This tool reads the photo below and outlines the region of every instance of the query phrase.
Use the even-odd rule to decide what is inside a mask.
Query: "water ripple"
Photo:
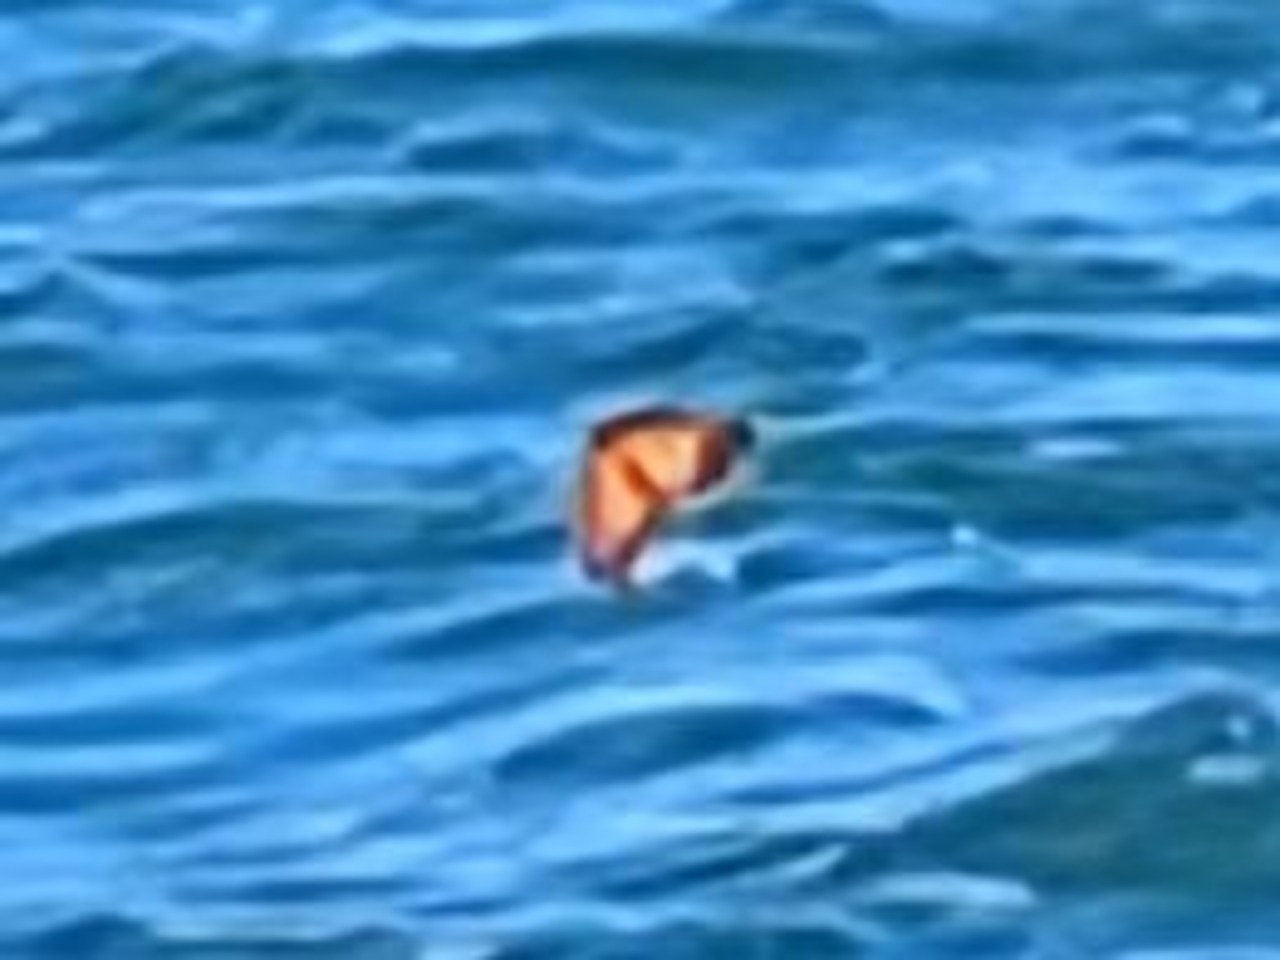
[[[0,670],[0,836],[17,882],[0,899],[0,954],[17,957],[614,957],[1168,954],[1274,942],[1276,710],[1277,339],[1276,16],[1262,4],[1226,0],[1155,3],[712,0],[664,6],[543,0],[515,11],[457,3],[132,4],[128,11],[13,1],[0,14],[0,455]],[[643,567],[644,589],[620,600],[581,582],[566,551],[562,517],[580,435],[601,412],[658,397],[745,410],[760,420],[761,455],[730,497],[672,523]]]

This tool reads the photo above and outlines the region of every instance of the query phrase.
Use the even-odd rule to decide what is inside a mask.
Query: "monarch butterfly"
[[[638,409],[609,418],[592,427],[582,461],[574,505],[578,556],[587,577],[627,585],[631,569],[661,520],[684,500],[711,489],[726,477],[736,460],[754,445],[754,429],[744,420],[723,418],[673,407],[652,407]]]

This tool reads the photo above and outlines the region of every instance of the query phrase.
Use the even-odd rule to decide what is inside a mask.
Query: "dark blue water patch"
[[[766,545],[746,555],[740,562],[737,577],[754,598],[775,590],[782,590],[818,577],[829,576],[836,568],[849,575],[858,569],[857,559],[842,550],[817,551],[806,540],[790,544]]]
[[[569,934],[528,937],[527,942],[495,954],[503,960],[548,960],[555,957],[572,956],[590,960],[636,960],[656,956],[678,960],[725,960],[747,956],[790,956],[839,957],[858,954],[866,941],[844,929],[839,922],[820,918],[813,920],[775,918],[762,920],[750,911],[725,910],[722,918],[676,920],[655,932],[623,933],[603,930]]]
[[[1185,83],[1176,93],[1177,108],[1143,112],[1124,129],[1114,146],[1117,155],[1125,160],[1165,165],[1212,166],[1224,169],[1235,165],[1265,167],[1274,153],[1275,75],[1269,72],[1253,74],[1232,88],[1203,83]]]
[[[1091,329],[1093,324],[1079,324],[1076,328],[1011,330],[981,335],[984,350],[990,350],[988,356],[997,358],[1006,355],[1018,360],[1049,355],[1059,358],[1062,365],[1087,364],[1099,367],[1110,363],[1131,370],[1147,366],[1161,369],[1210,366],[1225,367],[1235,365],[1248,369],[1275,362],[1280,356],[1280,340],[1268,335],[1261,335],[1254,339],[1222,339],[1207,331],[1203,338],[1164,340],[1149,335],[1157,325],[1157,319],[1126,323],[1116,318],[1111,330]]]
[[[280,135],[300,107],[296,72],[284,61],[255,61],[244,59],[229,68],[228,59],[195,47],[182,47],[147,56],[131,70],[97,76],[92,110],[85,110],[85,103],[58,103],[53,116],[22,138],[10,138],[0,148],[0,155],[9,160],[26,160],[76,156],[89,147],[92,151],[145,153],[163,150],[176,144],[211,145],[225,151],[228,141],[269,139]],[[46,98],[56,86],[44,88]]]
[[[813,835],[783,819],[785,835],[813,836],[820,842],[815,854],[825,852],[831,856],[814,857],[820,868],[812,872],[812,884],[801,885],[806,890],[851,892],[850,878],[891,877],[892,858],[897,855],[892,829],[874,821],[869,824],[855,815],[854,802],[888,792],[912,793],[913,784],[938,784],[962,771],[998,766],[1030,745],[1001,739],[973,741],[958,735],[935,721],[929,729],[937,738],[926,752],[884,765],[847,763],[839,768],[816,768],[802,779],[779,784],[754,784],[727,791],[725,799],[746,817],[763,816],[770,810],[802,810],[807,806],[833,805],[837,810],[848,809],[848,816],[839,813],[833,822],[824,817],[814,821],[825,826]],[[916,718],[909,724],[885,723],[881,729],[886,732],[905,728],[923,734],[928,726]],[[948,805],[940,800],[935,806],[940,809]],[[808,823],[802,815],[794,823]]]
[[[249,960],[255,958],[286,960],[297,958],[339,958],[355,960],[403,960],[418,955],[419,948],[410,937],[393,930],[367,929],[325,936],[251,935],[240,934],[214,938],[196,935],[171,934],[151,929],[147,924],[114,916],[105,915],[69,922],[33,936],[10,940],[7,946],[15,960],[56,956],[76,956],[91,960],[144,960],[181,957],[185,960]]]
[[[1138,313],[1160,312],[1188,316],[1211,316],[1235,312],[1273,314],[1280,303],[1280,292],[1270,278],[1240,273],[1194,281],[1170,279],[1163,283],[1151,283],[1159,277],[1160,270],[1137,265],[1121,267],[1109,277],[1096,271],[1096,265],[1092,265],[1090,274],[1074,287],[1049,288],[1048,282],[1042,289],[1024,288],[1000,299],[1007,308],[1087,313],[1093,311],[1108,313],[1119,311]]]
[[[5,324],[13,324],[43,312],[43,308],[57,295],[57,281],[46,273],[27,270],[15,270],[13,276],[4,276],[4,286],[0,290],[0,316]]]
[[[223,549],[233,543],[242,560],[253,554],[263,557],[273,555],[281,559],[313,557],[323,540],[323,523],[338,523],[338,516],[330,511],[282,501],[271,504],[263,502],[192,504],[150,513],[105,518],[102,522],[11,547],[4,559],[5,569],[0,575],[7,576],[15,587],[17,578],[65,577],[88,569],[100,569],[111,563],[143,564],[167,556],[189,554],[193,539],[203,544],[195,552],[231,558]],[[306,530],[305,542],[299,543],[285,533],[291,514],[299,532]],[[147,544],[144,555],[134,543],[135,536]]]
[[[1013,278],[1013,266],[996,254],[966,246],[953,246],[949,248],[928,248],[921,257],[913,259],[899,259],[886,265],[881,277],[884,282],[914,289],[934,287],[967,289],[980,295],[985,291],[997,291],[1008,288]]]
[[[1221,214],[1215,222],[1223,228],[1244,227],[1270,229],[1280,226],[1280,198],[1268,192],[1263,192],[1256,196],[1247,198]]]
[[[1166,470],[1192,469],[1193,459],[1177,457],[1144,463],[1140,469],[1099,471],[1090,467],[1059,464],[1031,466],[1018,462],[984,462],[959,454],[943,459],[910,456],[882,468],[898,487],[928,493],[949,503],[953,514],[998,537],[1048,539],[1069,542],[1082,538],[1121,539],[1154,529],[1228,522],[1251,509],[1256,502],[1242,497],[1233,471],[1221,478],[1208,473],[1203,482],[1153,494],[1145,479]]]
[[[101,212],[109,227],[113,218],[121,229],[91,232],[78,249],[78,257],[95,269],[141,281],[188,283],[298,269],[325,261],[337,269],[362,270],[366,280],[394,274],[387,268],[403,267],[409,249],[438,249],[444,270],[471,255],[490,253],[496,256],[521,245],[521,238],[539,235],[548,242],[572,240],[607,243],[621,234],[606,212],[585,207],[576,211],[577,224],[549,217],[556,197],[545,190],[516,199],[495,196],[493,189],[426,185],[388,177],[337,181],[308,192],[267,185],[238,199],[224,192],[201,201],[195,195],[148,203],[145,193],[133,205],[123,202]],[[372,261],[372,240],[390,244],[400,252]]]
[[[607,896],[621,903],[653,902],[677,898],[692,891],[725,891],[770,888],[779,898],[778,906],[784,906],[786,895],[782,889],[789,886],[796,892],[804,886],[783,878],[813,872],[805,865],[831,861],[831,853],[846,850],[854,835],[834,830],[802,829],[774,834],[745,826],[733,832],[727,828],[671,842],[642,863],[621,855],[602,861],[588,861],[574,864],[566,871],[570,878],[576,873]]]
[[[242,758],[284,771],[292,768],[302,775],[331,767],[351,767],[384,754],[387,744],[412,744],[424,740],[445,746],[455,738],[465,740],[471,725],[483,723],[531,709],[571,683],[578,672],[543,664],[536,670],[527,664],[506,682],[474,690],[463,689],[461,684],[442,699],[430,695],[442,676],[431,672],[429,660],[419,660],[413,673],[420,677],[421,701],[416,703],[401,694],[385,703],[350,701],[350,691],[341,685],[332,664],[325,664],[319,652],[313,678],[323,695],[316,698],[316,705],[281,703],[262,709],[261,713],[277,715],[242,752]],[[450,680],[464,673],[458,663],[437,663]],[[327,703],[331,704],[328,718],[319,711]],[[523,659],[536,664],[538,658],[526,655]]]
[[[92,350],[76,344],[56,341],[40,341],[12,342],[0,350],[0,367],[14,372],[0,389],[0,407],[8,412],[39,410],[47,404],[51,396],[78,392],[85,383],[94,380],[92,371],[97,364]]]
[[[680,159],[649,138],[634,138],[583,124],[548,126],[535,118],[522,118],[518,113],[508,116],[499,113],[493,121],[474,130],[426,125],[403,148],[403,161],[416,171],[431,174],[449,174],[466,177],[519,174],[602,178],[666,173]]]
[[[602,343],[580,346],[575,361],[605,380],[625,374],[626,370],[647,369],[677,370],[687,365],[695,365],[732,348],[743,331],[730,317],[709,316],[700,320],[687,314],[671,317],[640,315],[631,318],[618,318],[618,333]]]
[[[1257,811],[1273,802],[1274,719],[1254,703],[1227,695],[1187,700],[1139,719],[1102,755],[1067,766],[959,808],[921,819],[910,827],[907,840],[900,849],[904,864],[932,865],[996,876],[1016,876],[1046,888],[1091,888],[1098,880],[1117,889],[1168,888],[1214,895],[1228,889],[1246,894],[1272,883],[1275,839],[1257,818]],[[1222,750],[1257,752],[1264,769],[1242,782],[1197,780],[1196,767]],[[1021,824],[1016,832],[995,829],[995,824]]]
[[[750,332],[743,334],[743,349],[761,364],[793,364],[789,352],[801,353],[853,365],[865,358],[866,344],[857,341],[878,319],[879,310],[867,304],[883,283],[878,273],[883,250],[905,241],[936,246],[957,228],[957,222],[941,207],[886,206],[861,213],[833,200],[833,208],[814,211],[777,211],[762,207],[758,198],[730,189],[700,205],[706,219],[679,225],[680,232],[718,245],[732,255],[732,268],[744,302],[730,310]],[[810,369],[807,364],[797,366],[798,371]]]
[[[1112,675],[1128,672],[1139,674],[1160,665],[1183,665],[1198,663],[1216,666],[1230,665],[1262,675],[1271,673],[1270,629],[1260,630],[1254,634],[1229,627],[1230,616],[1221,617],[1226,623],[1218,626],[1202,614],[1190,619],[1202,621],[1186,627],[1160,626],[1117,628],[1099,624],[1089,637],[1073,637],[1070,641],[1046,646],[1028,653],[1026,662],[1050,675],[1087,677],[1105,671]]]
[[[1149,130],[1135,132],[1117,145],[1117,153],[1122,158],[1131,160],[1207,164],[1222,167],[1233,165],[1260,168],[1271,167],[1280,156],[1280,140],[1267,133],[1226,138],[1206,138],[1190,132]]]
[[[520,644],[533,644],[564,631],[573,632],[578,624],[600,625],[613,621],[617,613],[599,604],[545,599],[540,602],[524,603],[486,610],[477,610],[471,615],[415,640],[415,644],[426,653],[435,648],[451,651],[453,656],[483,656],[490,641],[505,645],[516,639]]]
[[[977,313],[1044,310],[1059,314],[1174,312],[1188,314],[1259,308],[1275,302],[1267,280],[1242,276],[1192,280],[1180,276],[1173,265],[1138,256],[1090,253],[1036,252],[1005,246],[985,249],[960,238],[918,245],[879,261],[876,276],[909,299],[924,299],[958,286],[966,289]]]
[[[127,709],[121,709],[121,704],[108,702],[97,706],[85,703],[74,688],[68,688],[64,694],[73,706],[69,712],[59,711],[57,702],[48,704],[48,711],[30,706],[19,710],[12,705],[0,714],[0,726],[6,747],[17,749],[39,747],[42,741],[54,749],[60,744],[74,746],[91,745],[102,749],[105,757],[113,745],[126,746],[144,739],[145,734],[153,734],[161,747],[166,739],[198,739],[209,719],[202,706],[160,702],[126,704]]]
[[[500,760],[494,774],[510,789],[520,790],[524,783],[545,790],[556,790],[558,785],[574,781],[585,772],[594,781],[603,785],[640,782],[649,776],[669,774],[690,763],[712,762],[727,756],[741,756],[761,747],[785,729],[783,718],[764,708],[692,705],[666,709],[647,719],[644,712],[587,722],[577,728],[569,727],[552,740],[534,743]]]
[[[22,751],[15,749],[0,787],[5,797],[0,816],[48,819],[81,819],[101,815],[110,821],[124,809],[155,804],[214,786],[229,774],[228,766],[214,758],[200,756],[198,751],[153,749],[149,762],[128,770],[129,758],[118,755],[109,745],[84,745],[63,748],[68,761],[58,764],[59,747],[48,744],[29,750],[34,759],[20,763]]]
[[[144,238],[137,249],[85,249],[80,252],[81,259],[91,268],[137,281],[199,283],[206,280],[245,274],[287,270],[303,263],[311,265],[326,257],[320,233],[282,230],[256,244],[242,231],[238,237],[204,240],[197,237],[189,244],[171,230],[151,232],[142,224],[134,224],[139,230],[136,236]],[[330,243],[328,256],[342,263],[351,261]]]
[[[789,510],[805,516],[825,512],[833,526],[857,515],[873,529],[880,523],[906,524],[945,535],[949,524],[962,521],[998,536],[1126,536],[1160,524],[1193,526],[1239,515],[1274,499],[1264,446],[1247,442],[1237,455],[1221,444],[1207,450],[1179,424],[1108,421],[1070,423],[1067,427],[1100,443],[1092,455],[1060,458],[1036,455],[1034,439],[1014,423],[1006,427],[926,425],[925,421],[868,416],[862,424],[830,427],[780,449],[777,473],[791,482],[820,477],[829,488],[825,497],[815,495],[808,510],[800,499]],[[1197,478],[1174,489],[1150,489],[1145,478],[1174,474]],[[1071,519],[1055,530],[1054,515]]]
[[[624,89],[638,82],[656,89],[687,90],[702,102],[689,105],[705,109],[713,98],[729,105],[775,91],[784,92],[792,82],[823,80],[823,68],[849,64],[840,46],[812,38],[711,31],[657,33],[604,32],[568,34],[477,50],[457,51],[426,47],[395,49],[381,54],[372,75],[432,74],[433,69],[478,80],[508,77],[529,84],[590,80],[594,84]]]

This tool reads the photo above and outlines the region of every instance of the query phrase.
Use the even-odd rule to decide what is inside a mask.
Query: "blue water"
[[[0,959],[283,958],[382,960],[1263,957],[1280,947],[1280,8],[1261,0],[529,0],[7,1],[0,26]],[[759,421],[764,450],[734,494],[678,523],[646,561],[641,592],[619,601],[581,582],[567,558],[562,514],[577,445],[593,417],[653,400],[747,412]]]

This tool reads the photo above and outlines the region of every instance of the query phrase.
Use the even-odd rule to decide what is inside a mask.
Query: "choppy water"
[[[0,955],[6,958],[790,958],[1259,956],[1280,945],[1280,729],[1275,716],[1280,650],[1280,7],[1258,0],[901,0],[874,5],[833,0],[182,2],[8,1],[0,17],[0,838]],[[682,524],[652,558],[645,595],[621,603],[584,587],[565,560],[560,511],[574,446],[592,416],[640,398],[747,409],[763,420],[767,450],[738,496]]]

